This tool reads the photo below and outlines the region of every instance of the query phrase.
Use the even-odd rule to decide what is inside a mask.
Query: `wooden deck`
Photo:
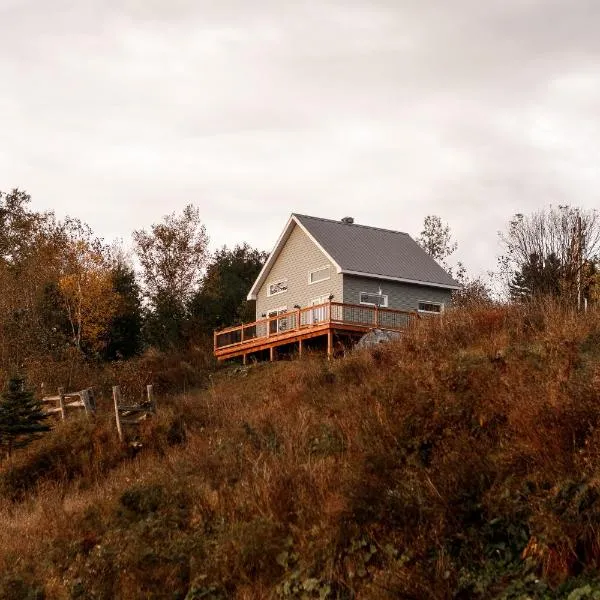
[[[304,341],[323,336],[327,337],[327,353],[331,357],[334,347],[334,337],[344,336],[348,339],[356,338],[375,328],[387,330],[400,331],[409,327],[413,320],[419,318],[418,313],[372,306],[330,302],[319,305],[292,310],[282,314],[250,323],[227,328],[214,333],[214,353],[219,361],[241,356],[246,361],[247,357],[268,351],[270,360],[274,359],[276,348],[293,344],[297,345],[298,354],[302,354]]]

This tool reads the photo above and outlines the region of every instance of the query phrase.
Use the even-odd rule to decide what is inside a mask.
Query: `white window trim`
[[[311,306],[319,305],[322,304],[326,304],[329,300],[329,295],[327,294],[325,295],[316,297],[312,299],[311,300]]]
[[[267,287],[267,297],[270,297],[285,293],[289,290],[287,289],[283,290],[273,293],[271,293],[271,286],[276,284],[287,283],[289,279],[285,278],[275,280],[268,282]]]
[[[331,265],[324,265],[324,266],[311,270],[308,273],[308,284],[311,285],[323,282],[331,279]],[[325,270],[326,268],[328,271],[328,276],[324,278],[317,281],[313,281],[311,280],[311,276],[315,273]]]
[[[440,311],[435,311],[423,310],[419,308],[418,307],[417,312],[427,314],[441,314],[444,312],[445,308],[445,304],[442,302],[426,300],[419,300],[418,302],[418,306],[423,303],[424,304],[440,305]]]
[[[378,306],[374,303],[370,302],[362,302],[361,298],[363,294],[376,295],[382,296],[385,300],[385,303],[382,305],[378,307],[383,308],[387,308],[389,305],[389,299],[388,294],[380,294],[373,292],[369,292],[363,291],[359,293],[359,304],[369,306]]]

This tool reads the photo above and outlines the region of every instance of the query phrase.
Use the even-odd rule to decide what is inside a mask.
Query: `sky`
[[[31,194],[34,208],[82,218],[106,241],[122,237],[128,244],[132,230],[146,228],[189,203],[197,205],[214,248],[244,241],[270,251],[291,212],[336,219],[352,215],[356,222],[419,234],[425,215],[436,214],[448,223],[459,246],[456,255],[474,276],[493,268],[500,249],[497,235],[515,212],[528,213],[548,205],[569,204],[589,208],[600,206],[600,2],[593,0],[344,0],[0,0],[0,191],[17,187]]]

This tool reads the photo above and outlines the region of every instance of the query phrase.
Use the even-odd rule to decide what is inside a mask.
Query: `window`
[[[269,283],[268,286],[267,295],[270,296],[276,295],[287,291],[288,287],[287,279],[283,279],[281,280]]]
[[[330,269],[329,265],[309,272],[309,284],[311,284],[330,279]]]
[[[380,294],[376,293],[360,292],[360,304],[365,304],[372,305],[380,307],[388,307],[388,295]]]
[[[426,313],[439,313],[443,312],[444,305],[441,303],[432,302],[424,301],[419,301],[418,306],[418,311]]]

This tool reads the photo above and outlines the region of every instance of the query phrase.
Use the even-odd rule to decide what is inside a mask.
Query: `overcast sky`
[[[514,212],[528,212],[549,204],[569,203],[590,208],[600,205],[600,2],[596,0],[305,0],[0,0],[0,190],[18,187],[32,194],[35,208],[81,217],[106,239],[125,237],[191,202],[200,207],[213,247],[245,241],[269,251],[291,212],[334,218],[353,215],[357,222],[417,233],[426,214],[437,214],[449,223],[459,244],[459,256],[474,273],[495,267],[498,232]]]

